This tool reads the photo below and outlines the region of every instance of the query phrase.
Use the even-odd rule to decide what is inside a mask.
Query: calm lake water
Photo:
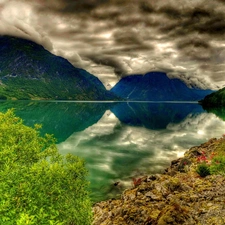
[[[89,171],[89,178],[93,201],[98,201],[114,197],[124,189],[132,185],[132,178],[141,176],[146,174],[163,172],[166,167],[169,166],[171,160],[181,157],[186,150],[193,146],[198,145],[213,137],[221,137],[225,132],[225,122],[221,119],[223,116],[223,111],[218,113],[208,113],[203,110],[201,106],[194,102],[121,102],[116,103],[108,102],[78,102],[22,101],[0,101],[0,111],[4,112],[10,108],[15,108],[15,112],[17,116],[21,117],[26,125],[33,126],[36,122],[43,125],[42,133],[49,133],[54,134],[58,141],[58,149],[62,154],[71,153],[79,156],[85,159],[87,167]],[[116,181],[120,184],[115,186]]]

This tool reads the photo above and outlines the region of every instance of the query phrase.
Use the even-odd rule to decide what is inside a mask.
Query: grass
[[[204,152],[202,152],[202,155],[197,158],[198,163],[197,165],[196,172],[202,177],[203,177],[214,174],[217,175],[217,174],[224,175],[225,175],[225,138],[223,137],[218,143],[215,148],[213,152],[212,151],[210,155],[208,155]]]

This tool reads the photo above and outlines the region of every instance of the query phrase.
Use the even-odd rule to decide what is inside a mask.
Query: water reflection
[[[72,153],[84,158],[89,172],[93,200],[97,201],[112,197],[124,188],[130,185],[134,176],[140,176],[149,173],[156,173],[161,172],[169,165],[170,161],[181,156],[186,150],[195,145],[198,145],[213,137],[221,137],[225,129],[225,122],[215,115],[215,113],[224,119],[221,112],[207,113],[199,104],[151,103],[120,103],[116,104],[73,102],[51,102],[8,101],[4,102],[0,102],[0,111],[5,111],[9,108],[15,108],[15,113],[23,119],[25,124],[33,126],[36,122],[43,124],[43,133],[53,133],[59,141],[58,146],[61,153]]]
[[[225,107],[224,106],[220,106],[220,107],[207,108],[205,109],[208,113],[212,113],[219,117],[220,118],[224,121],[225,121]]]
[[[37,123],[43,125],[42,134],[48,133],[54,135],[59,143],[65,140],[72,134],[75,132],[81,131],[94,124],[101,118],[105,111],[109,106],[108,104],[96,103],[94,104],[82,102],[62,102],[40,101],[0,101],[0,111],[3,112],[10,108],[14,108],[16,115],[23,119],[25,124],[33,127]]]
[[[154,103],[138,102],[140,103],[134,102],[127,102],[121,103],[116,105],[111,108],[111,110],[117,117],[121,122],[134,126],[143,126],[150,129],[164,129],[170,123],[178,123],[181,121],[191,113],[193,114],[201,113],[204,111],[201,106],[195,103],[171,103],[173,102],[167,103]]]
[[[117,118],[109,109],[97,123],[81,132],[75,133],[64,142],[59,144],[60,151],[64,153],[71,152],[86,159],[87,165],[90,172],[91,187],[94,192],[93,200],[97,200],[106,198],[115,197],[118,187],[113,185],[115,182],[119,182],[124,187],[131,185],[132,177],[152,173],[162,172],[170,163],[170,161],[183,155],[184,151],[195,145],[199,145],[212,137],[220,137],[225,127],[225,123],[223,122],[213,114],[209,114],[203,111],[201,107],[197,104],[188,106],[182,105],[157,105],[155,110],[158,123],[151,124],[149,121],[154,119],[151,111],[146,111],[150,106],[135,106],[131,109],[134,113],[129,112],[122,104],[113,106],[112,111],[116,112]],[[167,119],[160,123],[160,117],[163,118],[167,109],[175,109],[171,114],[167,113]],[[138,110],[134,111],[134,107],[139,107],[145,109],[145,111]],[[170,122],[168,117],[176,118]],[[186,109],[178,114],[178,110]],[[145,115],[145,119],[141,118],[141,115]],[[121,116],[126,119],[122,121]],[[152,129],[149,129],[150,124]],[[173,115],[179,115],[178,117]]]

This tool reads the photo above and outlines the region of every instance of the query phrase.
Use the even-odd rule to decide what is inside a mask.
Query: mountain
[[[104,100],[111,99],[115,97],[113,94],[106,90],[104,86],[99,79],[82,69],[76,68],[64,58],[53,55],[41,46],[31,41],[19,38],[7,36],[0,36],[0,99],[60,99],[83,100]]]
[[[200,105],[201,103],[203,107],[207,108],[212,107],[216,107],[225,106],[225,88],[223,88],[219,90],[206,96],[205,97],[204,99],[200,101]]]
[[[144,75],[132,75],[122,78],[111,90],[111,92],[123,98],[128,100],[157,101],[196,101],[201,99],[213,92],[210,90],[205,90],[190,88],[189,89],[185,83],[178,79],[169,79],[165,73],[159,72],[150,72]]]

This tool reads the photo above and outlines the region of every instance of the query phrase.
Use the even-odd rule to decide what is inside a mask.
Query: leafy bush
[[[208,165],[205,163],[200,163],[202,164],[198,164],[197,167],[196,171],[201,177],[205,177],[209,175],[210,175],[210,169],[209,165]]]
[[[92,215],[91,210],[91,204],[87,190],[88,186],[86,179],[87,172],[84,166],[84,162],[76,156],[70,155],[63,156],[59,154],[56,147],[54,138],[50,135],[46,135],[42,138],[39,133],[40,126],[36,125],[33,129],[22,124],[22,120],[16,117],[11,109],[4,114],[0,112],[0,224],[9,225],[22,225],[26,224],[45,225],[87,225],[91,224]]]
[[[0,100],[6,100],[8,98],[5,96],[0,94]]]

